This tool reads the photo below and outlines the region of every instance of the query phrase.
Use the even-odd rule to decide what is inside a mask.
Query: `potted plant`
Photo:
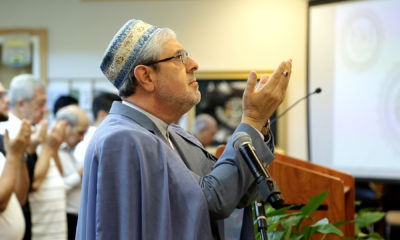
[[[362,231],[367,227],[383,218],[384,213],[371,209],[363,209],[358,212],[353,221],[344,221],[333,223],[329,223],[329,219],[325,218],[314,221],[311,216],[312,213],[318,209],[325,199],[327,197],[328,191],[322,193],[309,199],[307,204],[303,206],[298,210],[293,210],[297,205],[292,205],[279,209],[275,209],[268,204],[265,205],[265,209],[267,217],[268,228],[267,233],[269,240],[289,240],[296,239],[294,240],[310,239],[313,234],[320,234],[322,239],[331,234],[339,237],[343,237],[343,232],[336,227],[352,222],[355,222],[355,238],[345,238],[346,240],[353,239],[360,239],[379,240],[383,239],[378,233],[374,232]],[[261,235],[258,231],[257,223],[255,220],[255,225],[256,239],[261,239]],[[306,224],[305,220],[309,220],[313,224]]]

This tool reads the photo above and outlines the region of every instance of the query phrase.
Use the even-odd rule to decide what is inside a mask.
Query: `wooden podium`
[[[269,166],[269,172],[278,185],[281,191],[286,204],[298,204],[303,205],[307,203],[308,199],[327,190],[329,191],[326,200],[322,203],[323,208],[314,212],[312,215],[314,221],[327,217],[330,223],[333,223],[345,220],[353,220],[355,212],[355,193],[354,178],[350,174],[338,171],[312,163],[293,158],[285,155],[275,154],[276,158]],[[354,237],[354,224],[346,224],[340,227],[345,237]],[[326,239],[335,239],[335,236],[330,236]]]

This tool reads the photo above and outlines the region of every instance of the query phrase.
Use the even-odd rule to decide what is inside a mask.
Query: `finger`
[[[276,89],[277,86],[279,86],[281,79],[281,75],[283,71],[284,67],[282,66],[286,63],[285,62],[281,62],[278,67],[277,67],[269,78],[269,79],[265,84],[269,86],[269,89]]]
[[[63,121],[58,121],[52,126],[54,127],[52,132],[53,132],[57,135],[63,138],[65,134],[67,125],[68,125],[68,122],[65,120],[61,120]]]
[[[22,122],[22,124],[23,128],[26,133],[30,134],[32,133],[32,129],[31,126],[30,121],[24,119]]]
[[[286,65],[284,69],[283,70],[282,75],[283,73],[284,77],[290,77],[291,73],[292,65],[292,59],[290,59],[286,61]]]
[[[58,121],[54,121],[51,126],[49,130],[49,132],[47,135],[49,135],[49,133],[53,133],[57,132],[59,128],[60,122]]]
[[[7,145],[10,139],[9,134],[9,133],[8,129],[5,129],[4,139],[5,145]]]
[[[253,72],[250,72],[247,82],[246,88],[245,89],[245,93],[249,93],[254,92],[257,82],[257,77],[256,73],[252,71]]]
[[[259,90],[263,88],[266,84],[268,82],[269,76],[265,74],[261,76],[260,81],[258,85],[257,90]]]
[[[23,139],[25,136],[24,137],[25,133],[25,129],[23,121],[18,132],[17,137],[16,135],[15,139],[19,138]]]
[[[46,126],[46,128],[48,124],[48,120],[46,119],[44,119],[40,121],[40,125],[42,126]]]
[[[23,138],[29,138],[31,134],[30,124],[29,124],[27,120],[23,120],[21,125],[20,130],[18,134],[18,137]]]
[[[64,120],[60,122],[59,123],[59,128],[61,131],[65,130],[69,123],[67,122],[69,121]]]
[[[282,81],[281,88],[282,91],[286,91],[288,85],[292,70],[292,60],[290,59],[287,61],[286,61],[284,66],[283,73],[287,72],[286,73],[288,74],[281,74],[284,76],[281,76]]]
[[[27,125],[27,132],[30,136],[32,134],[32,130],[31,125],[29,122]]]
[[[65,139],[66,133],[66,129],[69,123],[66,121],[62,121],[61,123],[60,130],[62,135],[62,139]]]
[[[281,62],[277,69],[275,70],[268,83],[274,91],[285,92],[287,87],[291,72],[291,59],[287,60],[289,61],[285,61]],[[285,76],[285,72],[287,73]]]
[[[47,132],[48,124],[48,120],[46,119],[47,120],[42,120],[40,123],[40,127],[39,131],[40,135],[45,135]]]

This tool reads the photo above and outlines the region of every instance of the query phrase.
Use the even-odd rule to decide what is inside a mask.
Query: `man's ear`
[[[19,99],[17,102],[16,106],[19,108],[23,107],[27,102],[27,101],[23,99]]]
[[[154,71],[151,67],[143,65],[139,65],[135,67],[134,71],[134,75],[139,85],[145,90],[151,92],[153,91],[155,87],[154,80]]]

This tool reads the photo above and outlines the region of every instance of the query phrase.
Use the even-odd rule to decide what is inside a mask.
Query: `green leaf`
[[[275,226],[275,230],[276,230],[276,227],[281,224],[281,223],[287,219],[288,215],[284,214],[286,215],[276,216],[275,216],[271,218],[267,218],[268,228],[269,230],[270,228],[269,227],[270,225]],[[257,222],[255,222],[255,225],[257,225]],[[274,230],[274,229],[270,229],[272,230]]]
[[[299,240],[304,239],[304,238],[303,234],[297,233],[292,233],[290,237],[290,240]]]
[[[267,232],[268,240],[281,240],[283,236],[285,233],[286,232],[282,230],[278,230],[280,231]],[[260,237],[255,239],[261,239],[261,236],[258,236]]]
[[[354,221],[350,221],[344,220],[346,221],[341,221],[333,223],[334,226],[337,227],[347,224],[351,223]]]
[[[355,224],[355,234],[357,237],[361,234],[362,234],[361,228],[357,225],[359,224]]]
[[[355,220],[355,223],[361,228],[367,227],[368,226],[380,220],[384,217],[385,213],[381,212],[367,212],[363,211],[365,212],[360,212],[357,216]]]
[[[355,206],[360,206],[362,202],[361,200],[357,200],[359,201],[355,201]]]
[[[297,226],[299,222],[301,222],[303,218],[303,216],[292,216],[287,219],[283,221],[282,222],[281,224],[283,228],[287,229],[290,225],[290,227],[293,226]]]
[[[284,240],[290,240],[290,238],[292,230],[292,226],[290,225],[288,225],[285,229],[284,227],[285,232],[284,236]]]
[[[326,198],[328,193],[328,190],[316,196],[312,197],[307,201],[309,202],[298,211],[302,212],[305,216],[308,216],[313,212],[318,209],[318,208]]]
[[[286,211],[292,208],[297,205],[289,205],[291,206],[287,206],[276,210],[271,207],[271,208],[266,209],[266,216],[269,217],[275,216],[278,215],[284,215]],[[271,210],[272,208],[272,212]]]
[[[381,237],[378,233],[374,232],[372,234],[371,232],[368,236],[367,240],[383,240],[385,239]]]
[[[317,226],[322,225],[329,224],[329,220],[327,218],[323,218],[321,219],[317,222],[312,225],[313,226]]]
[[[270,232],[277,231],[278,225],[279,227],[280,222],[274,222],[269,224],[268,224],[267,228],[267,232]]]
[[[351,221],[341,221],[330,224],[327,218],[323,218],[312,225],[308,225],[302,224],[304,219],[311,219],[310,215],[319,208],[319,207],[327,197],[328,191],[326,191],[309,199],[307,204],[298,211],[291,209],[296,205],[291,205],[277,210],[268,204],[265,205],[268,223],[268,230],[267,232],[269,240],[306,240],[312,238],[315,233],[323,234],[322,239],[331,234],[343,237],[343,234],[337,227],[354,222],[356,237],[354,238],[345,237],[344,240],[383,240],[383,238],[377,233],[364,234],[361,230],[380,220],[384,217],[384,213],[376,210],[378,209],[362,209],[357,214],[355,220]],[[256,239],[260,240],[261,236],[257,231]],[[291,213],[284,213],[289,209]],[[255,220],[255,229],[257,229],[257,224]],[[298,228],[301,224],[301,229]]]
[[[358,240],[359,239],[365,239],[368,235],[366,233],[360,231],[360,233],[359,231],[356,235]]]
[[[308,225],[303,225],[302,228],[301,232],[304,234],[304,239],[311,239],[309,238],[313,235],[311,234],[314,234],[316,230],[314,227],[306,226]]]
[[[332,224],[324,224],[322,225],[318,225],[317,228],[317,232],[325,234],[332,234],[340,236],[343,236],[343,232],[337,228]]]

